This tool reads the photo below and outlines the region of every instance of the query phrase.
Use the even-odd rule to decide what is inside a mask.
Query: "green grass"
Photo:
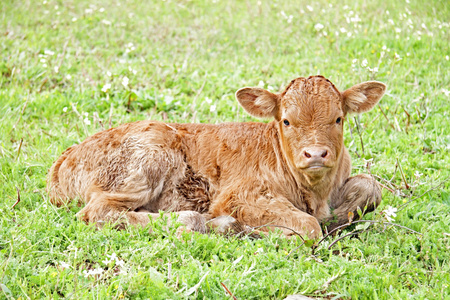
[[[314,297],[349,299],[450,299],[450,182],[450,98],[449,24],[450,7],[446,1],[325,1],[304,2],[290,1],[84,1],[5,1],[0,2],[0,198],[0,298],[11,299],[71,298],[76,299],[153,299],[182,298],[229,299],[221,283],[225,284],[238,299],[281,299],[290,294],[300,293]],[[153,235],[145,229],[115,230],[109,227],[98,230],[77,220],[74,214],[82,208],[75,206],[56,208],[50,204],[45,190],[47,170],[64,149],[98,131],[127,122],[149,119],[183,122],[218,122],[252,120],[237,104],[233,92],[244,86],[262,86],[276,91],[295,77],[322,74],[342,89],[366,80],[378,80],[388,84],[388,91],[377,108],[367,114],[348,118],[345,139],[353,159],[354,173],[366,172],[367,160],[371,160],[371,173],[391,182],[396,194],[384,189],[382,207],[365,219],[384,220],[383,210],[390,206],[401,208],[394,222],[419,232],[422,236],[399,227],[378,224],[355,239],[346,238],[326,249],[337,237],[329,238],[313,252],[297,240],[287,240],[274,233],[263,240],[231,239],[213,235],[185,234],[181,237],[162,229],[163,220],[156,223]],[[122,264],[104,263],[114,252]],[[85,277],[83,272],[103,268],[102,274]],[[20,191],[20,202],[12,209],[17,199],[16,186]],[[125,76],[130,79],[126,88],[122,83]],[[106,84],[112,84],[106,93],[101,90]]]

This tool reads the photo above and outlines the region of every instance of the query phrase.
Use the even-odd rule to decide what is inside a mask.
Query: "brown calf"
[[[320,222],[327,223],[329,229],[345,223],[349,212],[356,213],[357,209],[371,211],[382,200],[378,184],[370,176],[362,174],[350,178],[351,164],[349,153],[343,144],[343,127],[346,114],[364,112],[373,108],[384,94],[385,84],[373,81],[359,84],[341,93],[330,81],[321,76],[293,79],[282,93],[275,94],[260,88],[243,88],[237,91],[236,98],[246,111],[257,117],[275,119],[269,123],[169,124],[153,121],[143,121],[126,124],[93,135],[80,144],[68,148],[49,170],[48,189],[51,201],[58,205],[78,197],[87,204],[77,215],[86,222],[125,221],[130,224],[147,225],[150,218],[159,216],[158,211],[177,212],[179,221],[193,231],[208,232],[207,221],[220,232],[248,226],[277,225],[288,227],[312,238],[322,236]],[[289,229],[281,229],[288,236],[294,234]]]

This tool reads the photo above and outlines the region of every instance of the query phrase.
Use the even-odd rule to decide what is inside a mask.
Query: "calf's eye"
[[[338,117],[336,121],[336,124],[340,124],[342,119],[341,117]]]
[[[290,125],[289,121],[285,119],[283,122],[285,126],[289,126]]]

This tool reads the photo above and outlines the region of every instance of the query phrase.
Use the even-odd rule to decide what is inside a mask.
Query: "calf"
[[[158,211],[176,212],[179,221],[192,231],[208,232],[209,224],[220,232],[237,231],[246,226],[276,225],[293,229],[303,235],[316,238],[322,235],[321,222],[330,229],[348,222],[348,212],[356,213],[357,209],[371,211],[382,200],[379,186],[370,176],[362,174],[350,177],[351,163],[349,154],[343,143],[343,129],[347,113],[360,113],[372,109],[384,94],[385,84],[374,81],[360,83],[341,93],[329,80],[321,76],[293,79],[283,92],[276,94],[260,88],[243,88],[237,91],[236,98],[245,110],[253,116],[275,119],[269,123],[171,124],[154,121],[142,121],[126,124],[93,135],[80,144],[68,148],[52,166],[48,178],[48,190],[52,203],[60,205],[77,197],[87,204],[77,215],[86,222],[107,221],[146,226],[152,218],[159,216]],[[288,236],[294,234],[288,228],[280,228]]]

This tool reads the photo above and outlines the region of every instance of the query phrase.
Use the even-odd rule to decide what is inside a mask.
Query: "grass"
[[[0,180],[2,184],[0,210],[0,299],[46,299],[61,298],[84,299],[181,299],[185,298],[228,299],[221,282],[239,299],[280,299],[296,293],[331,299],[450,299],[450,101],[449,21],[450,7],[446,1],[315,1],[310,3],[290,1],[54,1],[7,1],[0,2]],[[261,86],[275,91],[295,77],[322,74],[342,89],[366,80],[378,80],[388,84],[388,90],[378,107],[366,114],[348,118],[345,140],[353,159],[354,173],[366,172],[367,161],[371,162],[371,170],[394,194],[385,189],[380,209],[364,218],[378,222],[370,230],[359,234],[357,239],[345,238],[328,248],[337,237],[329,237],[313,250],[294,239],[288,241],[275,233],[259,241],[193,234],[177,234],[163,229],[164,219],[155,223],[153,235],[145,229],[115,230],[109,227],[98,230],[77,220],[74,214],[81,209],[75,205],[62,208],[52,206],[45,191],[47,170],[64,149],[98,131],[127,122],[145,119],[211,123],[252,120],[237,104],[233,93],[242,86]],[[385,218],[383,211],[390,206],[399,208],[394,223],[421,233],[417,235],[400,227],[380,224]],[[12,209],[18,198],[16,188],[20,190],[20,202]],[[96,275],[84,275],[95,270],[100,272]]]

